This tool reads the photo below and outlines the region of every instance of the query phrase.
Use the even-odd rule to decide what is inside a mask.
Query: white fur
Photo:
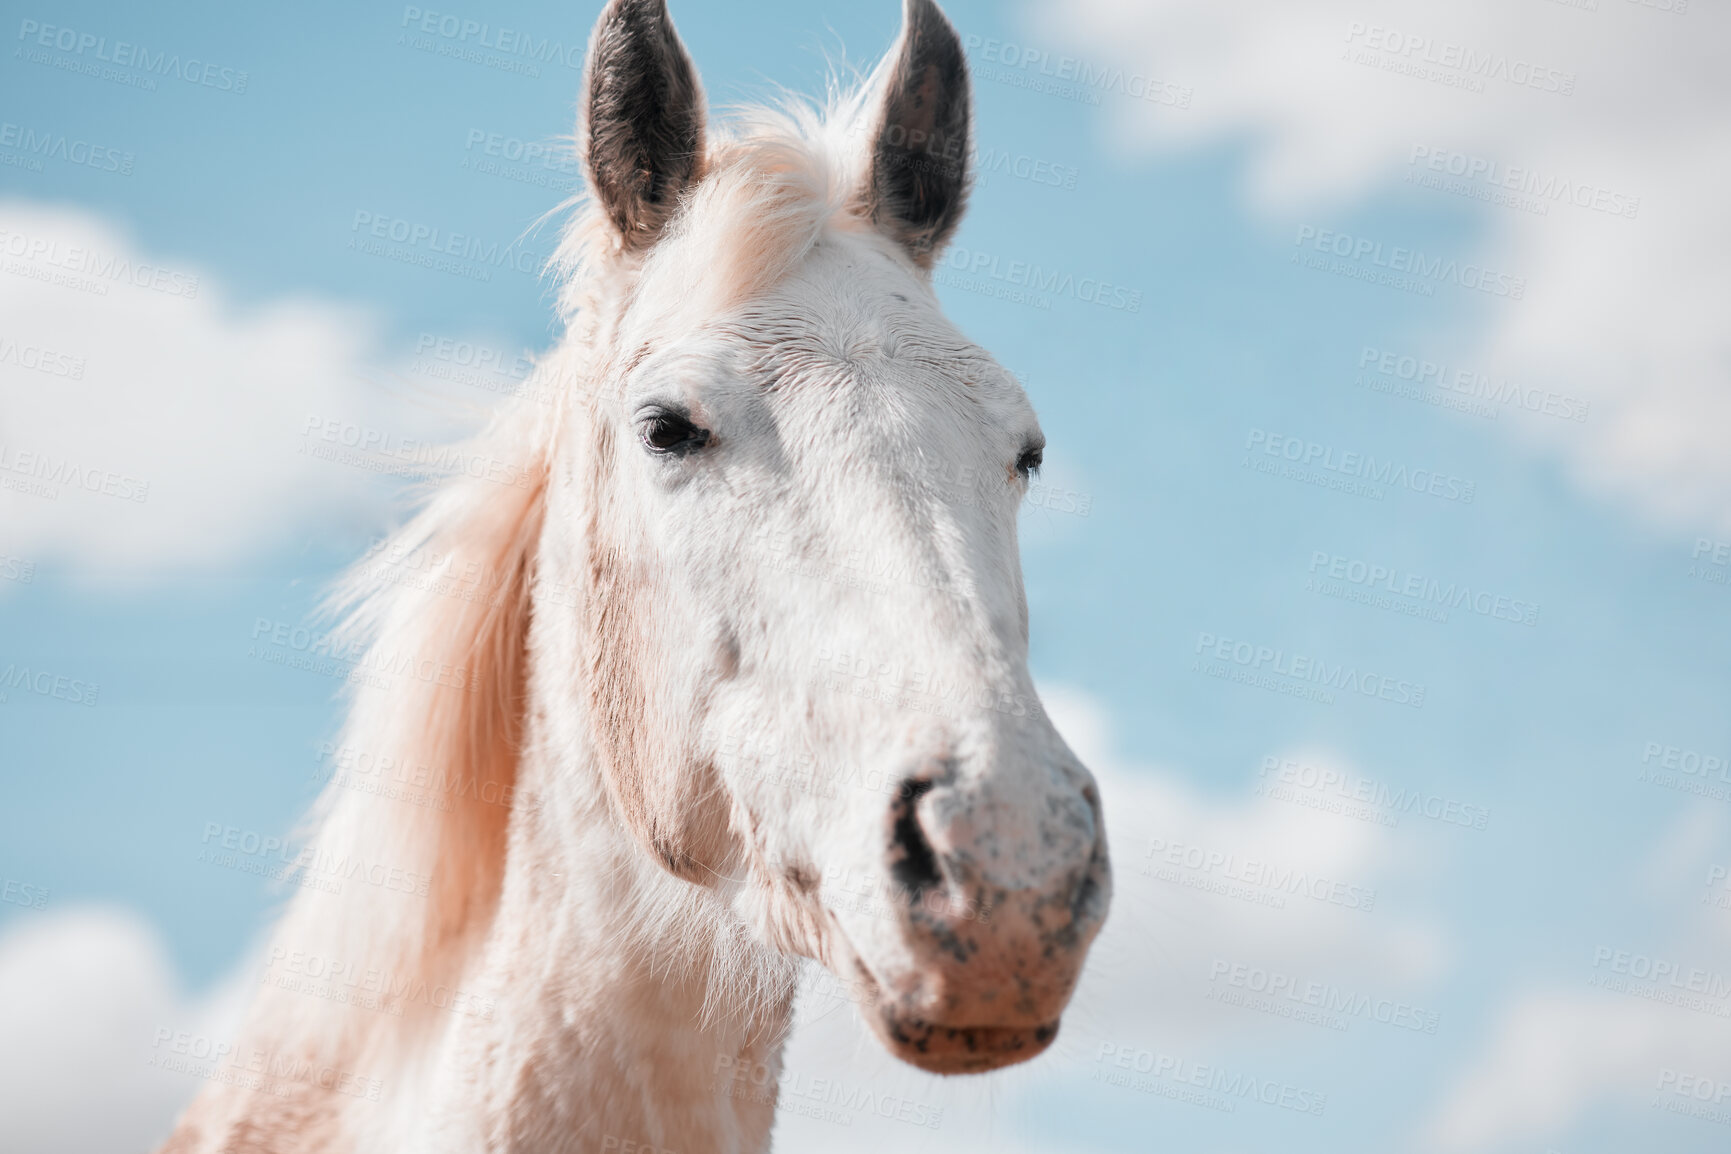
[[[517,404],[481,442],[483,452],[522,465],[526,484],[454,479],[399,537],[403,548],[431,547],[497,578],[489,599],[444,598],[384,582],[350,591],[373,643],[465,669],[462,689],[406,677],[358,691],[346,742],[443,767],[465,788],[448,814],[334,786],[322,803],[314,843],[322,854],[361,854],[433,880],[424,899],[365,884],[299,894],[273,949],[273,977],[309,953],[410,990],[400,1015],[355,1008],[266,983],[250,1018],[246,1045],[382,1082],[378,1100],[309,1090],[301,1076],[287,1098],[214,1084],[197,1101],[166,1150],[603,1151],[631,1141],[682,1154],[767,1150],[774,1105],[727,1075],[741,1063],[778,1066],[799,956],[817,959],[910,1020],[1017,1030],[1056,1018],[1098,919],[1077,930],[1076,955],[1048,973],[1027,960],[1066,906],[1041,896],[1105,865],[1088,775],[1040,712],[1027,671],[1026,611],[1017,556],[1018,456],[1040,433],[1017,382],[944,319],[925,273],[857,210],[867,104],[856,98],[834,115],[755,113],[711,140],[704,179],[646,260],[626,257],[595,212],[579,219],[566,243],[568,340],[540,366],[530,395],[557,390],[561,405]],[[972,970],[937,955],[923,923],[838,901],[816,879],[885,874],[892,797],[869,783],[939,773],[919,812],[935,852],[970,863],[956,894],[998,914],[939,922],[979,948]],[[649,805],[658,820],[692,813],[694,880],[674,876],[640,834],[606,768],[594,670],[630,672],[645,689],[630,771],[656,787],[685,772],[699,785]],[[653,456],[641,445],[641,413],[650,402],[684,405],[714,443],[682,458]],[[596,653],[597,615],[614,607],[590,579],[598,533],[615,544],[632,652]],[[416,983],[458,993],[473,1013],[437,1007]]]

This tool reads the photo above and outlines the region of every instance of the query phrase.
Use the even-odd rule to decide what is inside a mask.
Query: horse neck
[[[744,972],[754,952],[716,895],[667,875],[615,820],[594,755],[583,708],[561,678],[532,675],[530,712],[499,908],[477,978],[496,1006],[490,1020],[472,1021],[452,1049],[452,1070],[482,1098],[477,1116],[506,1120],[527,1146],[543,1150],[547,1126],[569,1127],[571,1150],[631,1149],[630,1142],[681,1153],[766,1151],[773,1114],[773,1076],[791,1018],[790,992],[764,997]],[[562,642],[532,646],[534,669],[574,669]],[[576,636],[543,617],[537,624],[541,638]],[[451,1111],[453,1122],[467,1115],[459,1106]]]

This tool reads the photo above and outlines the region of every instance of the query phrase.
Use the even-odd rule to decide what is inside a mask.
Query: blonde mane
[[[351,1072],[404,1071],[484,939],[499,900],[511,807],[526,802],[516,791],[526,707],[529,623],[537,595],[569,595],[537,571],[537,548],[562,425],[608,403],[604,378],[625,351],[612,346],[616,319],[649,271],[623,251],[597,206],[579,197],[548,272],[557,278],[567,333],[559,348],[538,364],[522,396],[511,401],[454,458],[493,465],[439,481],[420,510],[339,581],[327,607],[342,618],[337,632],[365,645],[367,678],[351,677],[349,711],[337,748],[375,764],[430,767],[436,804],[411,804],[333,777],[307,816],[302,884],[275,932],[272,965],[286,955],[312,957],[347,974],[377,970],[384,1013],[353,1013],[347,1004],[273,991],[270,967],[242,1034],[272,1057],[338,1065]],[[648,261],[705,270],[701,276],[653,278],[683,291],[637,302],[667,321],[735,305],[768,288],[799,261],[825,227],[869,228],[844,191],[858,187],[857,136],[865,89],[816,107],[801,103],[737,110],[728,129],[712,134],[699,184]],[[708,970],[710,1009],[742,1002],[749,1007],[786,998],[794,969],[786,961],[730,933],[717,938],[712,896],[669,878],[657,878],[645,937],[683,925],[684,957],[657,963]],[[313,874],[352,870],[355,864],[397,871],[415,892],[350,876],[332,893]],[[403,583],[390,558],[437,558],[425,581]],[[279,1107],[304,1133],[321,1122],[310,1102]],[[220,1119],[188,1117],[221,1132]]]
[[[869,209],[860,191],[866,180],[862,143],[876,128],[877,112],[871,99],[881,81],[881,68],[847,90],[832,76],[829,99],[820,105],[788,93],[775,105],[748,105],[730,109],[727,120],[711,126],[699,183],[681,207],[649,261],[704,270],[687,282],[688,295],[661,303],[666,310],[707,309],[711,315],[769,288],[794,266],[826,226],[867,231]],[[580,193],[558,209],[572,214],[548,267],[561,283],[560,310],[568,328],[575,329],[596,304],[596,288],[615,289],[606,272],[640,272],[603,214]]]

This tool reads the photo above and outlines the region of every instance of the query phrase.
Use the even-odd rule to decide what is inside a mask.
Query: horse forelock
[[[586,310],[611,311],[628,305],[656,327],[720,312],[766,290],[792,269],[826,227],[860,231],[871,229],[865,134],[875,126],[870,114],[871,83],[836,96],[820,107],[790,96],[781,106],[738,107],[708,133],[702,178],[685,195],[660,241],[644,253],[625,245],[597,205],[584,205],[573,215],[550,265],[562,279],[561,308],[570,321]]]

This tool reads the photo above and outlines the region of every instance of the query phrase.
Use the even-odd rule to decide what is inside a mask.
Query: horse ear
[[[967,198],[971,109],[970,84],[962,45],[953,27],[933,0],[905,0],[903,30],[885,63],[886,76],[870,163],[868,203],[873,222],[905,247],[918,265],[928,268],[960,222]]]
[[[652,245],[677,206],[680,195],[699,179],[704,141],[704,101],[696,71],[673,26],[664,0],[610,0],[594,28],[587,57],[582,139],[591,190],[623,238],[627,250],[642,250]]]

